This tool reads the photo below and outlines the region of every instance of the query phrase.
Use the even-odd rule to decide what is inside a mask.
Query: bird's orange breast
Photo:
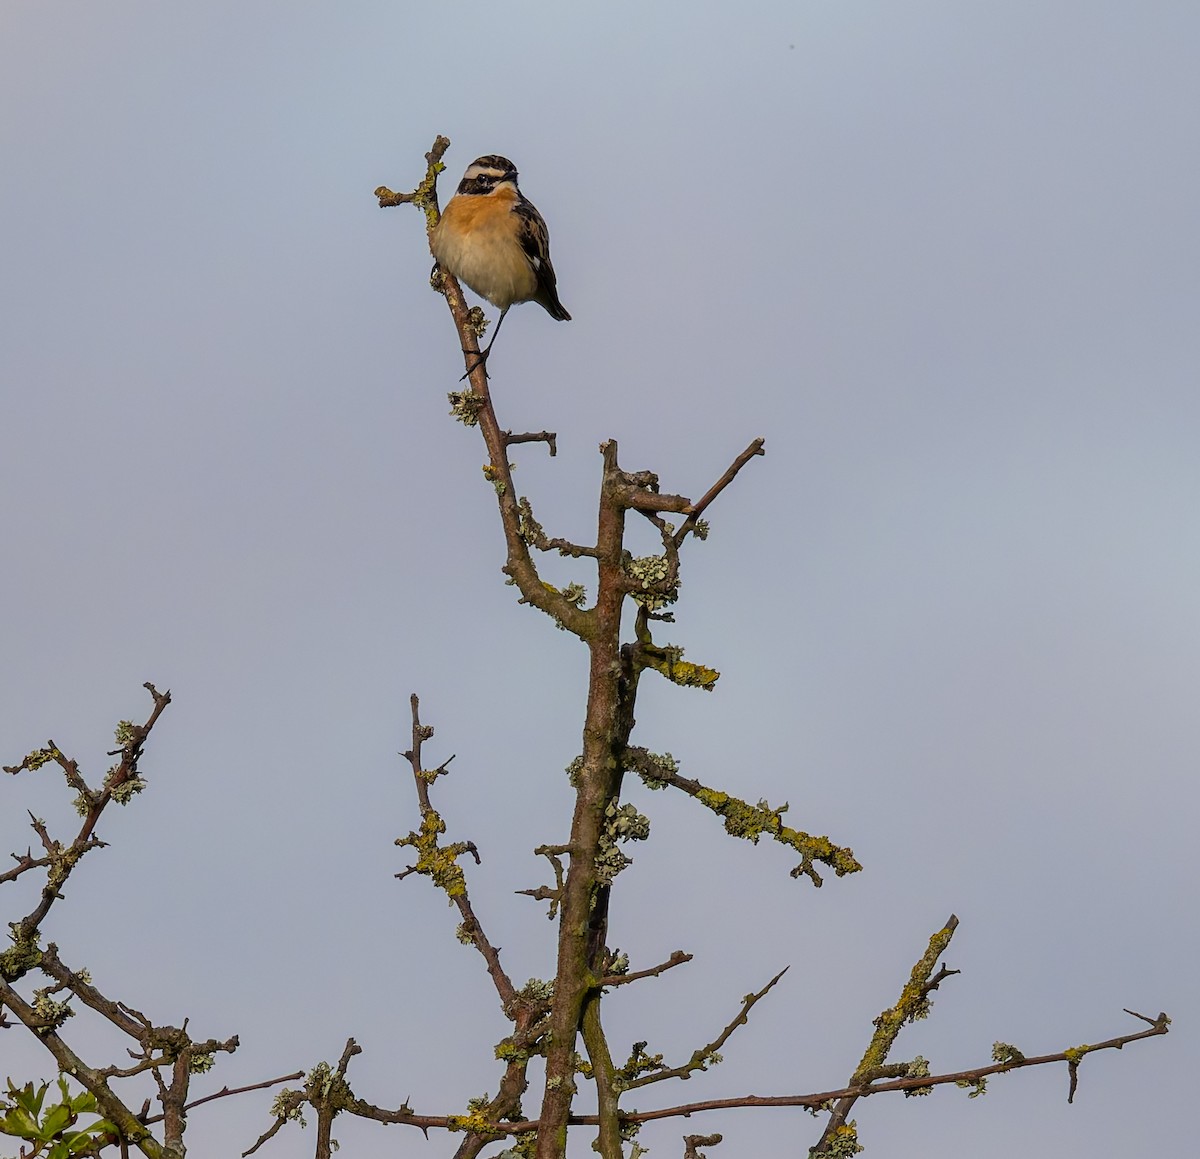
[[[442,267],[501,310],[517,302],[532,300],[538,290],[537,278],[520,243],[518,232],[519,219],[511,211],[517,200],[514,190],[502,187],[488,195],[456,195],[447,205],[431,238],[432,253]]]

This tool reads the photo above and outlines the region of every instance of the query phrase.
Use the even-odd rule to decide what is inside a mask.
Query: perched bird
[[[558,298],[555,273],[550,260],[548,231],[542,216],[518,189],[518,172],[512,162],[497,154],[478,157],[467,169],[454,197],[448,202],[431,237],[431,248],[438,265],[502,311],[491,339],[472,369],[486,360],[509,308],[518,302],[536,301],[557,321],[572,319]]]

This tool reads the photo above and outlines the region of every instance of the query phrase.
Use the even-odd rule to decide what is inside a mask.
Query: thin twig
[[[487,938],[472,906],[463,878],[460,885],[448,892],[462,919],[462,930],[484,959],[503,1008],[507,1009],[516,997],[517,991],[501,963],[498,949]],[[435,777],[422,769],[422,744],[434,735],[434,728],[421,722],[419,697],[414,693],[410,697],[412,728],[412,748],[403,754],[411,766],[417,795],[423,819],[434,813],[430,799],[430,783]],[[479,855],[472,842],[455,844],[439,851],[447,857],[456,852],[471,852],[479,863]],[[414,871],[426,872],[415,866],[396,875],[401,878]],[[449,761],[445,761],[434,773],[444,772]],[[409,839],[399,839],[409,844]]]
[[[753,457],[765,454],[765,440],[761,437],[756,439],[736,458],[734,462],[721,477],[688,512],[688,518],[676,533],[676,543],[681,544],[684,538],[693,530],[704,511],[735,478],[745,464]]]
[[[743,999],[739,1012],[713,1041],[695,1051],[687,1062],[678,1067],[663,1070],[641,1076],[627,1083],[626,1089],[634,1089],[671,1078],[688,1079],[696,1070],[706,1070],[713,1058],[738,1027],[747,1023],[750,1010],[779,982],[789,967],[785,967],[770,980],[760,991],[746,995]]]
[[[510,445],[534,442],[545,442],[548,446],[550,457],[555,457],[557,453],[556,440],[556,433],[548,431],[516,434],[508,430],[501,432],[505,444]]]
[[[658,976],[677,966],[693,960],[693,954],[675,950],[667,960],[654,967],[620,975],[606,975],[599,984],[606,989],[628,984],[645,978]]]
[[[185,1111],[189,1111],[204,1104],[223,1098],[261,1089],[267,1089],[285,1082],[296,1081],[304,1078],[304,1071],[298,1071],[291,1074],[235,1088],[225,1087],[219,1091],[189,1102],[185,1106]],[[162,1115],[154,1115],[143,1120],[147,1125],[155,1123],[161,1119]]]

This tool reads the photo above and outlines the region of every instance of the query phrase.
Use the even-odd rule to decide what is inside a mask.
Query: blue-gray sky
[[[246,1083],[336,1057],[349,1034],[365,1047],[350,1076],[364,1098],[441,1114],[496,1086],[502,1021],[479,959],[453,939],[454,917],[423,880],[393,881],[417,812],[403,763],[409,691],[421,693],[437,757],[458,756],[437,797],[454,837],[476,841],[486,860],[470,877],[481,916],[517,979],[553,973],[553,929],[535,903],[511,895],[546,878],[531,848],[565,838],[571,798],[562,769],[578,750],[586,656],[503,586],[501,541],[478,438],[444,413],[462,366],[416,213],[375,207],[374,186],[412,187],[437,132],[453,139],[444,194],[476,154],[507,154],[548,221],[569,325],[517,308],[496,348],[492,384],[505,426],[558,431],[560,457],[520,449],[518,479],[550,533],[588,538],[602,438],[618,438],[625,467],[658,469],[666,489],[698,495],[756,434],[768,446],[712,511],[713,536],[689,550],[673,640],[724,674],[711,696],[644,680],[638,737],[697,777],[748,798],[791,802],[790,823],[855,847],[866,872],[813,891],[778,847],[737,846],[693,802],[630,788],[655,828],[617,888],[613,939],[643,967],[685,948],[695,962],[612,999],[607,1020],[618,1054],[637,1038],[677,1060],[705,1041],[784,963],[793,969],[707,1075],[634,1104],[833,1088],[844,1081],[930,934],[952,910],[962,919],[932,1019],[906,1032],[895,1052],[949,1070],[985,1063],[997,1038],[1039,1054],[1137,1029],[1121,1007],[1176,1016],[1175,1034],[1085,1061],[1074,1107],[1061,1068],[995,1078],[983,1100],[956,1091],[859,1105],[860,1134],[874,1157],[1183,1154],[1194,1145],[1188,1077],[1195,1072],[1197,682],[1200,678],[1200,326],[1198,7],[1183,2],[872,2],[445,5],[8,0],[0,14],[0,415],[4,567],[0,756],[8,764],[51,737],[99,778],[115,721],[146,712],[145,679],[175,693],[145,757],[149,791],[101,829],[112,848],[91,854],[44,932],[107,990],[159,1019],[243,1043],[211,1085]],[[820,1128],[801,1112],[741,1112],[685,1125],[727,1134],[715,1156],[804,1153]],[[195,1112],[189,1138],[196,1155],[237,1154],[266,1126],[269,1096],[249,1095]],[[0,785],[2,852],[25,846],[25,807],[65,827],[66,797],[49,772]],[[335,1134],[362,1159],[446,1154],[446,1140],[348,1122]],[[32,1042],[0,1036],[0,1077],[50,1073]],[[680,1123],[643,1132],[654,1157],[680,1154]],[[292,1128],[267,1154],[311,1155],[314,1136]]]

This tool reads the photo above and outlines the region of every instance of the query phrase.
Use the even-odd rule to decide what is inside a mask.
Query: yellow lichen
[[[926,952],[914,966],[897,1003],[892,1007],[883,1011],[876,1020],[876,1030],[852,1080],[852,1084],[863,1082],[868,1074],[885,1063],[889,1052],[901,1028],[906,1024],[924,1017],[929,1007],[927,985],[939,959],[953,936],[953,923],[941,929],[931,937]]]
[[[835,845],[825,836],[814,836],[782,824],[782,816],[788,805],[772,808],[765,800],[753,805],[720,791],[702,787],[695,795],[707,807],[724,818],[725,829],[732,835],[756,843],[762,834],[767,833],[775,840],[796,850],[805,859],[798,871],[811,877],[818,886],[820,882],[811,863],[817,861],[830,866],[838,876],[859,871],[861,867],[850,849]]]
[[[663,657],[649,656],[648,665],[673,682],[683,687],[697,687],[711,691],[720,675],[719,671],[712,668],[673,658],[669,656]]]
[[[416,850],[418,857],[412,871],[428,876],[452,899],[466,893],[465,877],[456,859],[471,850],[466,844],[456,843],[444,848],[438,846],[438,836],[445,831],[445,823],[435,810],[429,809],[423,817],[420,831],[395,840],[398,846],[409,846]]]

